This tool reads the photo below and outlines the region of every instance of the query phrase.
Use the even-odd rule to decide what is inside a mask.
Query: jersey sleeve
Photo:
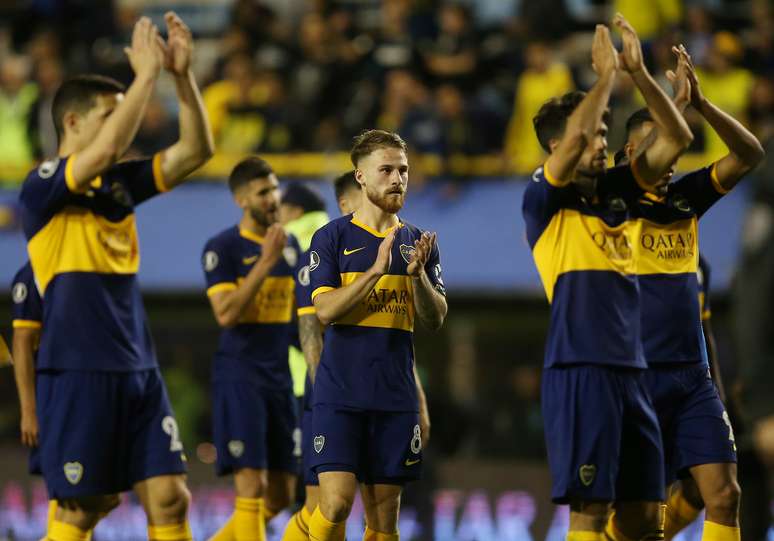
[[[207,295],[210,296],[223,291],[236,290],[237,273],[227,248],[227,244],[216,238],[210,240],[205,246],[202,256],[202,264],[205,276],[207,288]]]
[[[35,232],[44,226],[52,216],[67,204],[75,192],[75,185],[71,171],[74,155],[67,158],[58,158],[44,162],[35,170],[28,175],[23,185],[19,196],[22,209],[23,224],[27,238],[31,238]]]
[[[561,207],[564,193],[571,187],[565,186],[560,186],[551,175],[545,166],[541,166],[534,172],[524,194],[522,206],[522,211],[526,227],[527,238],[530,248],[534,247],[544,230],[550,222],[553,215],[557,213]]]
[[[39,329],[42,325],[42,301],[38,291],[30,264],[28,262],[14,277],[11,289],[12,299],[12,325],[14,329],[19,328],[28,328]]]
[[[330,228],[325,227],[314,233],[310,247],[309,265],[311,288],[311,299],[322,293],[341,287],[341,278],[336,247],[336,239],[334,239]]]
[[[161,153],[156,153],[152,159],[133,160],[116,164],[110,171],[111,175],[122,180],[132,198],[134,205],[138,205],[159,194],[167,191],[164,181],[161,166]]]
[[[446,296],[446,290],[442,274],[442,268],[440,260],[440,251],[437,242],[435,243],[425,266],[425,271],[434,288],[442,295]]]
[[[729,192],[721,187],[717,178],[716,168],[717,164],[687,174],[669,185],[669,198],[672,203],[679,206],[683,200],[691,207],[696,215],[700,217],[707,211],[724,195]]]
[[[310,272],[310,255],[311,251],[306,251],[301,256],[295,274],[295,293],[297,312],[298,316],[316,313],[315,308],[312,302],[311,293],[312,294]]]

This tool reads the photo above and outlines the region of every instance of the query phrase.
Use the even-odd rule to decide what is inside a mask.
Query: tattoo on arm
[[[306,314],[299,317],[298,325],[299,331],[299,336],[310,379],[314,382],[315,377],[321,354],[323,342],[319,319],[315,314]]]

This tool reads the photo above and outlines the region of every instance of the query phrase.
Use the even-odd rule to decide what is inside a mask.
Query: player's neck
[[[241,219],[239,223],[239,230],[246,230],[255,235],[261,237],[265,237],[267,230],[267,228],[255,220],[249,213],[245,213]]]
[[[597,181],[596,177],[594,177],[578,173],[576,177],[573,182],[577,190],[583,195],[587,197],[590,197],[596,194],[596,187]]]
[[[381,232],[385,231],[398,224],[399,220],[396,214],[386,212],[365,198],[360,206],[353,214],[354,219],[377,231]]]
[[[77,146],[70,140],[65,137],[59,146],[58,151],[58,157],[62,158],[70,156],[78,152]]]

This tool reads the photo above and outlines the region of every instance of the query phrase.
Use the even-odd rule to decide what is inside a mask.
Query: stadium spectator
[[[655,0],[648,3],[647,7],[637,0],[613,0],[613,11],[622,13],[637,31],[643,41],[648,41],[654,38],[662,31],[670,26],[678,24],[681,20],[683,3],[679,0]]]
[[[34,156],[33,145],[28,133],[28,119],[38,95],[37,85],[30,81],[31,64],[29,58],[19,55],[12,55],[0,60],[0,182],[16,184],[21,182]]]
[[[477,46],[473,31],[470,11],[465,5],[457,3],[448,3],[441,6],[438,13],[438,33],[436,37],[423,43],[420,48],[425,67],[428,73],[435,82],[447,82],[468,88],[473,82],[477,66]]]
[[[750,101],[750,97],[754,82],[754,77],[752,73],[739,65],[743,52],[741,41],[734,35],[726,31],[721,31],[714,36],[711,48],[708,52],[704,66],[698,69],[699,78],[703,82],[702,87],[705,96],[719,107],[734,117],[746,122],[746,114]],[[705,142],[704,150],[706,159],[711,161],[718,158],[724,154],[725,148],[717,135],[705,126],[703,134]]]
[[[542,104],[555,95],[573,90],[574,85],[569,68],[562,62],[555,60],[553,50],[545,42],[533,42],[527,46],[524,55],[525,70],[519,78],[516,90],[514,108],[505,142],[505,150],[512,171],[521,174],[528,174],[541,163],[544,153],[534,135],[532,120]]]
[[[54,94],[62,82],[63,78],[63,66],[56,56],[41,56],[35,67],[35,79],[39,88],[39,93],[29,117],[29,126],[30,140],[34,149],[34,158],[38,160],[56,155],[57,145],[57,137],[51,114],[51,110]]]

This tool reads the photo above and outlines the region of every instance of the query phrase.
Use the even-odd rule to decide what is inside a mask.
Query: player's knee
[[[323,516],[332,522],[343,522],[348,518],[353,504],[353,498],[348,498],[340,494],[331,494],[322,498],[320,502],[320,508]]]
[[[249,469],[243,469],[236,472],[234,479],[236,492],[239,497],[250,498],[260,498],[265,496],[267,491],[268,485],[267,477],[265,471]]]
[[[737,517],[741,498],[741,489],[736,480],[730,479],[719,489],[705,497],[705,504],[708,515],[713,516],[719,516],[733,520]]]
[[[184,481],[181,479],[171,481],[165,489],[158,492],[155,499],[155,505],[157,513],[167,521],[172,522],[180,522],[184,521],[191,501],[191,495]]]

